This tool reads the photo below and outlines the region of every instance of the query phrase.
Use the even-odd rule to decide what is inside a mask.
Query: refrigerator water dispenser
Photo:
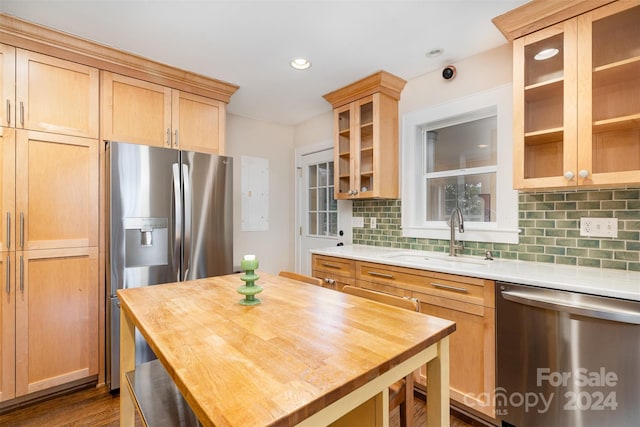
[[[168,262],[168,218],[150,218],[124,218],[125,240],[125,267],[139,267],[159,265],[166,265]]]

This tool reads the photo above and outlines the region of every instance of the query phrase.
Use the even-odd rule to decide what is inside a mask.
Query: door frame
[[[302,160],[303,156],[326,150],[334,150],[334,145],[333,140],[326,140],[318,143],[306,145],[295,148],[295,188],[294,203],[295,207],[294,252],[294,266],[296,272],[302,272],[302,260],[300,255],[302,234],[302,215],[304,211],[302,204],[303,198],[301,192],[303,188],[302,183]],[[343,236],[338,239],[346,245],[351,244],[352,240],[351,218],[352,204],[351,200],[337,200],[338,206],[338,229],[344,232]]]

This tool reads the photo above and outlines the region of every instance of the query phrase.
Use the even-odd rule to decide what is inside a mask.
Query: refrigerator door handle
[[[174,270],[179,281],[181,279],[180,274],[180,249],[182,238],[182,204],[180,186],[180,172],[178,163],[173,163],[173,182],[174,204],[174,241],[173,254],[172,254]]]
[[[191,185],[189,177],[189,169],[188,165],[184,164],[182,166],[184,189],[184,236],[185,234],[183,249],[183,260],[184,264],[183,273],[183,279],[187,277],[190,266],[191,256],[191,248],[192,228],[191,224],[192,210],[192,198]]]

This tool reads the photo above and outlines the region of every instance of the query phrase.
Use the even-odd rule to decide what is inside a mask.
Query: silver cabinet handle
[[[328,263],[322,263],[322,266],[330,268],[340,269],[341,267],[342,266]]]
[[[6,265],[6,293],[10,295],[11,287],[10,283],[11,275],[10,273],[11,269],[10,257],[8,256],[7,255]]]
[[[6,100],[7,120],[7,125],[10,126],[11,124],[11,103],[9,99]]]
[[[7,236],[7,249],[10,249],[11,245],[11,216],[10,212],[7,212],[7,220],[6,218],[7,226],[6,234]]]
[[[20,118],[21,126],[24,127],[24,103],[22,100],[20,103]]]
[[[171,133],[170,128],[167,128],[166,135],[166,144],[167,146],[171,146]]]
[[[173,256],[174,270],[179,281],[183,279],[179,275],[180,270],[180,246],[182,243],[182,204],[180,195],[181,191],[180,186],[180,172],[178,163],[173,163],[173,182],[174,204],[174,241]]]
[[[174,132],[174,147],[177,148],[179,147],[178,131],[177,128]]]
[[[184,193],[184,226],[183,265],[184,263],[183,272],[184,275],[183,280],[187,278],[190,266],[190,260],[192,229],[192,193],[189,178],[189,170],[188,165],[182,163],[182,174]]]
[[[334,279],[326,278],[324,279],[325,283],[332,285],[334,285],[336,283]]]
[[[24,214],[22,211],[20,214],[20,246],[22,250],[24,247]]]
[[[394,278],[394,276],[390,274],[381,273],[373,271],[368,271],[367,273],[370,275],[378,277],[380,277],[392,279]]]
[[[464,288],[447,285],[436,283],[431,283],[432,286],[439,289],[449,290],[464,293],[468,293],[469,291],[468,290]]]
[[[22,254],[20,257],[20,291],[23,292],[24,292],[24,260]]]

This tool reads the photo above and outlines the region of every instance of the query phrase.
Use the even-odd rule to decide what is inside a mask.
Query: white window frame
[[[496,202],[497,210],[495,222],[465,222],[465,233],[456,233],[456,238],[460,240],[499,243],[518,243],[519,232],[518,225],[518,193],[512,186],[513,163],[512,122],[513,118],[512,101],[512,85],[508,84],[486,91],[480,92],[458,99],[422,110],[406,113],[402,117],[403,133],[401,148],[402,169],[402,228],[404,237],[424,238],[450,240],[450,230],[445,221],[426,221],[426,181],[423,174],[424,170],[424,138],[422,134],[425,124],[443,121],[459,116],[472,116],[479,111],[495,108],[497,116],[497,141]]]

